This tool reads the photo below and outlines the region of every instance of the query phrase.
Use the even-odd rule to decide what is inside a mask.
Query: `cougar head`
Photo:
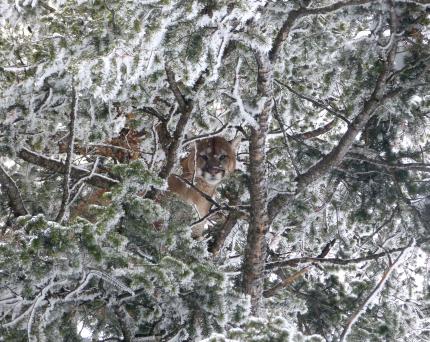
[[[236,165],[236,148],[241,139],[236,139],[229,141],[221,137],[212,137],[197,142],[187,158],[187,167],[190,173],[194,173],[195,169],[195,176],[203,180],[211,186],[215,186],[221,182],[225,177],[234,172]]]

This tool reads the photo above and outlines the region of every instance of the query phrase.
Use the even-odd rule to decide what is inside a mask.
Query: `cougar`
[[[212,204],[198,191],[199,190],[212,198],[219,183],[234,171],[236,166],[236,151],[240,138],[229,141],[221,137],[212,137],[197,142],[190,152],[187,157],[181,160],[182,173],[181,177],[173,174],[168,177],[168,186],[169,190],[177,194],[181,199],[195,207],[201,219],[208,214]],[[192,236],[196,238],[201,237],[205,224],[193,226]],[[198,190],[187,184],[187,181],[192,182]]]

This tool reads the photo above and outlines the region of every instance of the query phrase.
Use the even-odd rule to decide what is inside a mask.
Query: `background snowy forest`
[[[430,82],[430,6],[428,0],[271,0],[1,0],[0,5],[0,341],[368,341],[430,341],[429,255],[430,239],[430,164],[429,160]],[[237,171],[218,188],[210,228],[202,241],[192,240],[190,225],[198,219],[192,208],[165,192],[167,175],[180,172],[178,162],[200,138],[215,135],[243,138],[237,152]]]

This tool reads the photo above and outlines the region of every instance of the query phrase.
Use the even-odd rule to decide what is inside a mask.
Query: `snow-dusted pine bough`
[[[254,0],[44,1],[4,0],[0,7],[0,341],[21,341],[428,341],[430,326],[427,282],[430,221],[429,180],[430,47],[430,5],[427,0],[368,0],[276,1]],[[215,136],[240,142],[236,151],[217,148]],[[168,179],[178,181],[187,195],[179,198],[167,188]],[[184,202],[191,193],[202,200]],[[231,168],[234,151],[237,159],[235,173]]]

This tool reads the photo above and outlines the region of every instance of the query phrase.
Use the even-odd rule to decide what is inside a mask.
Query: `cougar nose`
[[[214,176],[221,171],[223,170],[219,167],[213,166],[215,167],[212,167],[208,168],[208,171],[210,175]]]

